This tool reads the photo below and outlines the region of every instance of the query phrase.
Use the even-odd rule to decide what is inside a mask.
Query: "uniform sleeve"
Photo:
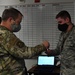
[[[12,33],[8,31],[9,32],[3,32],[2,34],[2,38],[3,38],[1,42],[2,46],[5,48],[8,53],[16,57],[23,58],[31,58],[31,57],[39,55],[40,53],[46,50],[46,49],[43,44],[38,45],[34,47],[28,47],[23,43],[25,42],[23,42]]]
[[[56,48],[52,50],[51,51],[49,55],[54,55],[55,56],[60,54],[59,43],[58,43]]]
[[[60,37],[61,39],[62,32],[59,37],[59,39],[57,45],[55,49],[51,50],[50,55],[55,55],[53,56],[60,55],[61,51],[60,47],[61,49],[60,41],[61,43]]]

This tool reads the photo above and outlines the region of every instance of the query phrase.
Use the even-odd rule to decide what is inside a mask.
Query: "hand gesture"
[[[49,42],[48,41],[44,41],[42,44],[46,47],[47,50],[50,46]]]

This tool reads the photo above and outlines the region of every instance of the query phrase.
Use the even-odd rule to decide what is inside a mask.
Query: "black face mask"
[[[69,26],[65,23],[63,24],[58,24],[58,29],[61,31],[66,32],[68,27]]]

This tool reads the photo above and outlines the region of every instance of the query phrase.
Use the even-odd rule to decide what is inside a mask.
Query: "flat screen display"
[[[38,65],[54,65],[54,56],[38,56]]]

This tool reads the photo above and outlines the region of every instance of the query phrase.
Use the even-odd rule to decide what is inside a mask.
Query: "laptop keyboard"
[[[37,66],[35,70],[35,71],[42,72],[53,72],[54,68],[55,67],[50,66],[52,67],[49,66],[49,67],[44,66],[42,67]]]

